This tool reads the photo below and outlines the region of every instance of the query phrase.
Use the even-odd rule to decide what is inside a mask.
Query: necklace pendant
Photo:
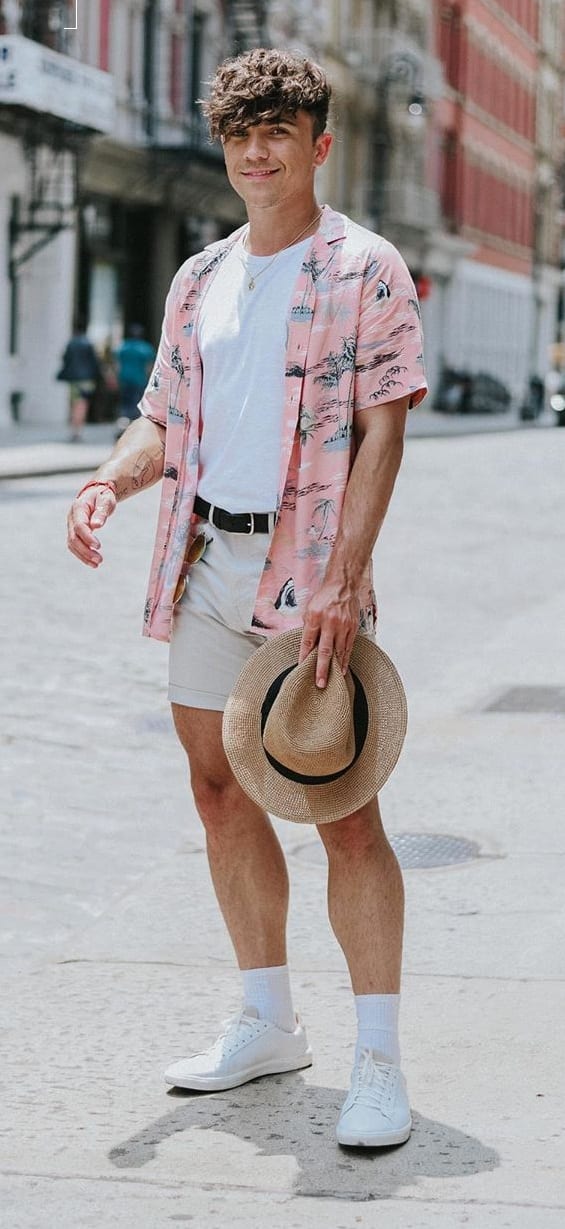
[[[255,278],[251,277],[248,283],[248,288],[250,291],[254,290],[255,286]]]

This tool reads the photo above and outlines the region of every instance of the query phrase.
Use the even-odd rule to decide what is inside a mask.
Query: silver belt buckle
[[[247,535],[252,535],[255,531],[255,516],[252,512],[248,514],[250,518],[250,528],[246,532]]]

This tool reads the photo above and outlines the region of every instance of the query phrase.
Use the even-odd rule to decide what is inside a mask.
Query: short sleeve
[[[138,407],[141,415],[150,419],[161,426],[166,426],[167,418],[167,409],[172,376],[171,357],[173,343],[174,323],[178,300],[179,270],[173,280],[167,296],[159,346],[146,389]]]
[[[354,398],[354,411],[362,410],[410,395],[410,407],[418,406],[428,391],[424,365],[421,317],[415,287],[405,262],[399,253],[390,243],[384,241],[367,263],[365,270],[357,339]]]

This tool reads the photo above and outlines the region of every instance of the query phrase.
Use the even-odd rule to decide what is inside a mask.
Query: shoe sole
[[[262,1076],[285,1073],[306,1068],[312,1065],[312,1052],[307,1052],[301,1059],[288,1065],[273,1061],[262,1063],[230,1077],[217,1077],[197,1076],[181,1079],[170,1077],[165,1073],[165,1082],[174,1087],[197,1091],[219,1091],[232,1089]]]
[[[398,1145],[407,1141],[411,1133],[412,1125],[411,1120],[407,1126],[395,1132],[375,1133],[351,1132],[337,1128],[337,1142],[342,1145],[356,1147],[381,1147]]]

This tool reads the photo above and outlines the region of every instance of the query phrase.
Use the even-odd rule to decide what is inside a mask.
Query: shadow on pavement
[[[153,1160],[161,1143],[176,1134],[196,1128],[219,1133],[212,1146],[221,1172],[222,1135],[231,1134],[256,1146],[258,1156],[295,1156],[299,1170],[294,1189],[296,1195],[316,1197],[330,1196],[362,1200],[385,1198],[422,1177],[451,1177],[491,1170],[500,1164],[498,1153],[473,1137],[443,1123],[413,1113],[414,1128],[409,1142],[398,1149],[340,1149],[335,1140],[335,1123],[346,1092],[334,1088],[306,1085],[298,1074],[252,1083],[241,1089],[219,1094],[170,1091],[169,1098],[179,1103],[176,1108],[111,1150],[108,1157],[118,1169],[139,1169]]]

